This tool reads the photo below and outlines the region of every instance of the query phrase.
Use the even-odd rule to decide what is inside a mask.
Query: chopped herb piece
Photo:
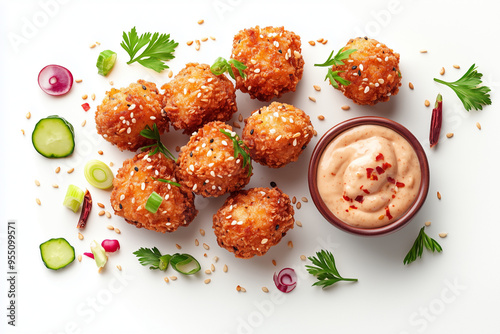
[[[238,155],[241,155],[243,159],[243,168],[245,168],[248,164],[248,176],[250,176],[252,172],[252,169],[251,158],[248,152],[246,151],[250,149],[244,144],[243,140],[240,140],[238,135],[234,134],[232,137],[232,133],[224,129],[220,129],[220,133],[221,132],[225,135],[232,140],[233,144],[234,154],[234,159],[238,158]]]
[[[429,251],[433,252],[437,251],[438,252],[442,252],[442,248],[437,241],[431,238],[424,232],[425,226],[421,228],[419,233],[412,247],[409,251],[405,257],[403,261],[405,265],[415,261],[417,258],[421,258],[423,251],[424,247],[428,249]]]
[[[318,281],[313,284],[313,286],[322,286],[323,289],[339,281],[358,281],[358,279],[352,278],[345,278],[341,277],[336,267],[335,262],[334,256],[330,251],[322,250],[316,253],[316,257],[307,257],[315,266],[307,265],[306,264],[306,268],[309,273],[317,277]]]

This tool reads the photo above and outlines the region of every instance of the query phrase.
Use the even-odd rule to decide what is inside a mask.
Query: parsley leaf
[[[146,266],[150,265],[149,269],[154,270],[158,269],[163,271],[168,268],[169,263],[171,263],[173,269],[185,275],[191,275],[197,273],[201,268],[199,262],[192,256],[188,254],[184,254],[176,253],[172,255],[168,254],[162,255],[156,247],[150,248],[142,248],[132,253],[137,256],[141,265]]]
[[[306,268],[309,273],[317,277],[318,281],[313,284],[313,286],[321,286],[323,289],[337,282],[342,281],[358,281],[358,279],[352,278],[343,278],[339,273],[336,267],[335,262],[334,256],[330,251],[322,250],[316,253],[316,257],[307,257],[315,266],[306,265]]]
[[[139,261],[141,265],[145,266],[149,265],[151,270],[158,269],[159,269],[160,260],[159,260],[162,255],[161,254],[159,250],[155,247],[151,249],[147,248],[143,248],[141,247],[140,249],[132,253],[137,256]]]
[[[220,133],[221,132],[225,135],[232,140],[233,144],[234,154],[234,159],[238,158],[238,155],[241,155],[243,159],[243,167],[244,169],[247,165],[249,166],[248,171],[248,176],[250,176],[252,172],[252,169],[251,158],[248,152],[246,151],[250,149],[244,144],[243,140],[240,140],[238,135],[233,132],[230,132],[224,129],[220,129]]]
[[[345,65],[344,64],[343,60],[348,59],[350,55],[358,49],[349,49],[343,52],[344,48],[341,48],[333,58],[334,49],[332,51],[327,60],[322,64],[315,64],[314,66],[324,67]],[[339,83],[345,86],[349,85],[352,82],[339,76],[338,74],[345,71],[333,71],[330,67],[324,80],[328,79],[334,88],[339,88]]]
[[[147,155],[151,156],[159,152],[160,152],[166,156],[166,157],[176,161],[175,156],[165,147],[161,141],[160,135],[157,127],[154,122],[152,130],[148,124],[140,133],[140,135],[146,138],[151,139],[155,141],[153,144],[141,147],[141,151],[146,151],[151,148],[151,150]]]
[[[435,78],[434,81],[445,85],[454,90],[464,106],[464,107],[468,112],[472,109],[481,110],[483,105],[491,105],[491,101],[489,93],[491,91],[489,87],[485,86],[478,86],[482,84],[481,77],[482,79],[483,74],[476,71],[477,67],[474,63],[461,78],[454,82],[448,82]]]
[[[231,59],[228,61],[222,57],[218,57],[210,68],[211,72],[215,75],[220,75],[226,72],[228,72],[230,76],[235,80],[235,76],[231,66],[234,66],[239,72],[240,76],[244,79],[246,78],[246,74],[242,71],[248,67],[239,61],[234,59]]]
[[[404,259],[404,265],[414,262],[417,258],[421,258],[423,251],[424,247],[428,249],[429,251],[434,252],[436,251],[441,253],[442,249],[438,242],[428,236],[424,231],[425,227],[422,227],[412,247],[407,254]]]
[[[129,33],[123,32],[123,40],[120,44],[130,56],[130,60],[126,63],[129,64],[138,61],[141,65],[159,72],[169,67],[163,62],[174,58],[173,52],[178,45],[174,40],[170,40],[170,34],[148,33],[143,34],[139,37],[134,26]],[[147,47],[136,58],[136,54],[145,46]]]

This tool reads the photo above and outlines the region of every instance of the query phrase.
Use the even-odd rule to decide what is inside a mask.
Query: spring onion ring
[[[158,210],[163,200],[163,198],[157,193],[153,191],[148,198],[147,203],[146,201],[145,209],[152,213],[156,213]]]
[[[108,165],[101,161],[97,160],[89,160],[85,166],[84,170],[84,174],[87,181],[93,186],[100,189],[108,189],[112,186],[114,177],[112,172]]]
[[[77,212],[83,202],[85,193],[78,187],[74,185],[70,184],[68,187],[63,203],[63,205],[70,209],[74,212]]]
[[[170,261],[172,268],[180,273],[185,275],[189,275],[197,273],[201,268],[200,264],[194,257],[188,254],[182,254],[176,253],[171,257]]]

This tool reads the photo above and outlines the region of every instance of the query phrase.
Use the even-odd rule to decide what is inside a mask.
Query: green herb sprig
[[[492,90],[486,86],[479,86],[483,83],[481,79],[483,74],[476,71],[477,67],[474,63],[461,78],[453,82],[448,82],[435,78],[433,80],[449,87],[454,91],[461,101],[465,109],[469,112],[471,109],[482,110],[482,106],[492,104],[489,93]]]
[[[237,69],[241,77],[244,79],[246,78],[246,74],[242,71],[248,67],[241,62],[234,59],[231,59],[228,61],[222,57],[218,57],[210,68],[211,72],[215,75],[220,75],[226,72],[228,72],[230,76],[235,80],[235,76],[231,66],[232,65]]]
[[[180,187],[181,187],[181,184],[178,183],[170,180],[159,178],[152,178],[153,180],[161,182],[168,183],[175,186]]]
[[[245,168],[248,164],[248,176],[250,176],[252,172],[252,167],[251,160],[252,160],[248,152],[246,151],[250,149],[244,144],[243,140],[240,140],[238,135],[234,133],[232,133],[224,129],[220,129],[220,133],[221,132],[225,135],[232,140],[233,144],[234,154],[234,159],[238,158],[238,155],[241,155],[243,159],[243,168]]]
[[[319,251],[321,252],[316,252],[316,257],[307,257],[315,266],[307,265],[306,264],[306,268],[309,273],[317,277],[318,281],[313,284],[313,286],[321,286],[323,289],[334,284],[335,283],[341,281],[359,281],[355,278],[343,278],[339,273],[336,267],[335,262],[334,256],[331,252],[324,250]]]
[[[176,253],[172,255],[168,254],[162,255],[156,247],[151,248],[142,248],[132,253],[137,256],[141,265],[145,266],[149,266],[149,269],[154,270],[158,269],[164,271],[168,268],[169,262],[173,269],[185,275],[191,275],[197,273],[201,268],[199,262],[192,256],[188,254],[184,254]]]
[[[348,59],[350,55],[358,49],[349,49],[343,52],[344,48],[341,48],[333,58],[334,49],[331,53],[328,58],[324,63],[320,64],[316,64],[313,66],[325,67],[345,65],[344,64],[343,60]],[[334,88],[339,88],[338,82],[345,86],[349,85],[351,82],[339,76],[338,74],[345,71],[333,71],[330,67],[324,80],[328,79]]]
[[[178,45],[174,40],[170,40],[170,34],[148,33],[143,34],[139,37],[134,26],[129,33],[123,32],[123,40],[120,44],[130,56],[130,60],[126,64],[130,64],[136,61],[142,65],[155,71],[160,72],[165,69],[169,68],[164,62],[174,58],[173,52]],[[135,55],[145,46],[147,47],[137,56]]]
[[[429,251],[434,252],[436,251],[441,253],[442,249],[438,242],[428,236],[424,231],[425,227],[422,227],[412,247],[407,254],[404,259],[404,265],[414,262],[417,258],[421,258],[424,248],[427,248]]]
[[[147,155],[151,156],[159,152],[165,155],[166,157],[176,161],[175,156],[165,147],[161,141],[160,135],[156,124],[153,124],[153,128],[151,129],[148,124],[140,133],[140,135],[146,138],[151,139],[155,141],[153,144],[141,147],[141,151],[146,151],[150,149],[152,150]]]

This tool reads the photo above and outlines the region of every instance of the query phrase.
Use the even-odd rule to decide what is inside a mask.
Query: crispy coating
[[[126,150],[135,151],[139,148],[155,142],[141,136],[140,133],[146,126],[152,127],[155,122],[160,133],[168,131],[168,119],[161,107],[161,96],[154,83],[138,80],[137,83],[132,83],[128,87],[119,89],[113,88],[107,92],[102,104],[97,107],[95,118],[97,132],[103,136],[106,140],[115,145],[121,150]]]
[[[113,181],[113,189],[110,201],[116,215],[123,217],[128,223],[151,230],[161,232],[174,232],[178,227],[189,225],[198,213],[194,205],[194,194],[184,186],[178,186],[157,180],[160,179],[176,182],[174,175],[176,167],[175,162],[159,153],[148,157],[148,151],[136,155],[131,159],[125,161]],[[147,201],[153,190],[164,199],[156,213],[152,213],[145,209]]]
[[[182,147],[179,155],[178,162],[179,167],[176,174],[181,183],[185,185],[197,194],[207,197],[217,197],[229,192],[237,191],[245,186],[250,181],[249,166],[243,167],[243,160],[240,155],[235,160],[232,140],[219,130],[224,129],[229,132],[233,132],[231,126],[219,121],[215,121],[206,124],[196,133],[192,135],[188,143]]]
[[[312,138],[314,130],[309,117],[305,112],[291,105],[283,103],[274,102],[253,112],[251,116],[245,120],[245,126],[242,133],[242,137],[245,143],[248,147],[252,158],[259,163],[274,168],[278,168],[297,160],[300,155]]]
[[[254,188],[238,192],[231,195],[213,217],[213,227],[219,246],[235,254],[239,258],[249,258],[263,255],[273,246],[279,243],[288,230],[293,228],[294,222],[294,210],[289,197],[277,188]]]
[[[210,66],[206,64],[189,63],[169,82],[161,87],[165,90],[163,100],[164,108],[175,130],[184,129],[184,133],[190,134],[205,124],[211,121],[228,121],[237,110],[235,88],[232,82],[224,75],[217,76],[211,73]]]
[[[345,71],[338,74],[345,79],[349,80],[351,84],[347,86],[340,84],[339,89],[343,92],[345,96],[351,99],[356,103],[362,105],[373,105],[379,102],[383,102],[387,101],[393,96],[397,94],[401,85],[401,74],[399,68],[399,61],[400,55],[385,45],[373,39],[359,37],[350,40],[344,48],[344,50],[353,49],[357,50],[350,55],[348,60],[344,60],[344,65],[337,66],[333,66],[332,71]]]
[[[254,28],[246,29],[239,32],[234,36],[232,53],[231,57],[243,63],[248,68],[243,71],[246,75],[246,80],[241,77],[237,69],[233,67],[233,71],[236,78],[236,88],[245,93],[249,93],[252,99],[256,98],[261,101],[269,101],[274,97],[279,97],[285,93],[291,91],[295,91],[296,87],[302,76],[303,72],[304,61],[301,52],[301,44],[300,37],[294,33],[286,30],[282,27],[269,27],[261,28],[257,26]]]

